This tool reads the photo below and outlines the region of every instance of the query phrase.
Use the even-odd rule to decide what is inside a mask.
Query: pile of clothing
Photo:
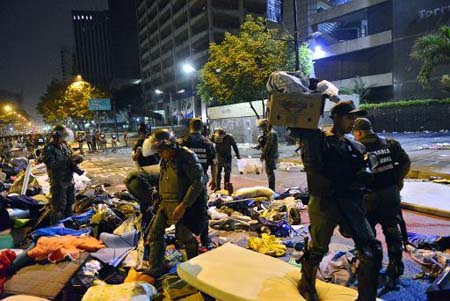
[[[308,192],[296,187],[286,189],[283,193],[278,194],[266,187],[257,186],[255,187],[241,188],[234,192],[233,195],[229,195],[227,191],[218,191],[210,195],[208,203],[208,213],[210,217],[210,227],[215,230],[214,234],[219,236],[219,245],[229,241],[225,237],[229,235],[230,231],[241,231],[249,234],[248,239],[248,247],[258,252],[273,256],[283,256],[286,252],[286,245],[278,238],[287,239],[291,239],[297,237],[298,241],[303,239],[299,230],[302,229],[301,222],[301,212],[307,208],[304,203],[308,198]]]

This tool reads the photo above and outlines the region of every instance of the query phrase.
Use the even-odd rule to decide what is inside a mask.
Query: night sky
[[[61,79],[60,50],[62,45],[72,47],[74,43],[71,10],[102,10],[107,9],[107,0],[0,0],[0,89],[8,90],[19,93],[23,90],[25,109],[36,121],[41,119],[35,108],[40,96],[45,92],[47,84],[54,78]]]

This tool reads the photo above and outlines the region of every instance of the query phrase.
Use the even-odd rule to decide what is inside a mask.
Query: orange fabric
[[[136,271],[133,267],[131,267],[127,276],[125,280],[124,279],[124,283],[127,283],[139,281],[143,281],[153,285],[155,284],[155,279],[152,277],[141,272]]]
[[[80,237],[67,235],[68,236],[56,237],[43,237],[39,238],[35,247],[26,254],[37,261],[49,259],[48,260],[52,262],[57,262],[63,260],[68,256],[74,260],[78,258],[83,251],[93,252],[105,247],[105,245],[101,241],[89,236]]]

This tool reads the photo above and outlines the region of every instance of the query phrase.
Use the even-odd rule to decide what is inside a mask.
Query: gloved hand
[[[175,220],[179,221],[184,215],[186,211],[186,207],[184,203],[182,201],[175,209],[172,214],[172,218]]]
[[[210,189],[213,191],[215,191],[217,186],[216,182],[212,180],[209,184]]]

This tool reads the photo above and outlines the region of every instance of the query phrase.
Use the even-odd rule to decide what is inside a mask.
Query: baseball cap
[[[353,102],[349,100],[343,100],[345,101],[340,101],[333,106],[330,111],[331,118],[334,114],[336,114],[340,116],[348,114],[355,114],[358,116],[365,116],[367,115],[367,111],[358,109],[357,110]]]
[[[353,131],[354,130],[359,130],[363,131],[372,130],[372,124],[370,120],[366,118],[357,118],[354,123]]]

